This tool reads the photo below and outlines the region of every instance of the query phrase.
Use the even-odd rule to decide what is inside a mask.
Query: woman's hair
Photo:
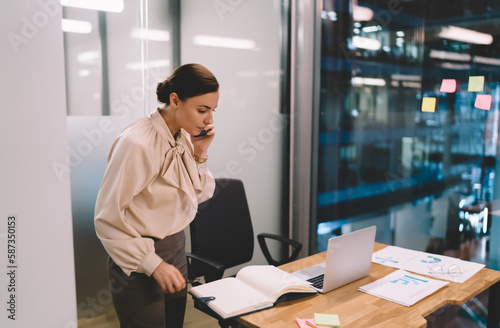
[[[175,92],[182,101],[183,101],[189,98],[218,91],[219,87],[218,81],[212,73],[205,67],[199,64],[186,64],[177,68],[165,81],[158,83],[156,92],[158,101],[170,105],[170,94]]]

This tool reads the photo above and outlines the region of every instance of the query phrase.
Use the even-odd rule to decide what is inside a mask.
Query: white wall
[[[281,210],[281,197],[288,195],[288,191],[283,189],[282,177],[284,138],[289,122],[287,117],[278,113],[280,91],[279,87],[280,75],[280,1],[263,0],[241,1],[225,1],[183,0],[181,4],[181,64],[195,62],[203,64],[215,74],[221,86],[219,104],[215,114],[216,137],[209,151],[209,167],[215,177],[229,177],[241,179],[245,185],[255,234],[262,232],[279,233]],[[201,36],[228,38],[227,47],[220,47],[196,44],[195,39]],[[267,264],[256,242],[253,264]],[[229,48],[241,42],[255,45],[250,49],[241,49]]]
[[[42,0],[38,1],[0,1],[1,31],[0,57],[2,62],[2,78],[0,82],[0,98],[2,102],[0,125],[0,139],[2,155],[0,166],[0,319],[0,327],[76,327],[76,307],[69,175],[59,178],[53,166],[66,163],[67,146],[63,44],[61,25],[61,9],[57,1]],[[7,242],[12,239],[7,233],[8,218],[11,214],[16,216],[16,237],[15,250],[16,259],[15,268],[7,268]],[[13,294],[15,299],[15,321],[8,318],[10,306],[6,302]],[[15,285],[15,291],[8,292],[10,284]],[[12,280],[6,273],[15,270]]]

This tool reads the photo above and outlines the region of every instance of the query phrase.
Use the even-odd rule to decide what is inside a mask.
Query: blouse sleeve
[[[215,189],[215,181],[212,175],[207,166],[207,162],[201,164],[197,163],[198,170],[202,187],[202,191],[198,196],[198,204],[208,200],[213,196]]]
[[[94,221],[97,235],[110,256],[122,269],[129,276],[133,271],[150,275],[163,260],[155,253],[154,242],[151,238],[143,238],[126,220],[126,212],[134,196],[141,192],[156,176],[159,164],[155,164],[155,154],[146,147],[128,138],[117,139],[111,150],[108,165],[97,197]]]

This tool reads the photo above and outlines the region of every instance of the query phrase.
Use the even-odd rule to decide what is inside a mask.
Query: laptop
[[[326,261],[321,263],[293,273],[293,275],[310,282],[315,290],[321,293],[325,293],[354,281],[362,278],[368,275],[370,271],[374,246],[376,230],[376,226],[372,226],[335,237],[330,238],[328,242]]]

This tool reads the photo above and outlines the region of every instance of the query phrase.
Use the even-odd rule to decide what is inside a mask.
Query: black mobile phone
[[[197,135],[193,137],[201,137],[207,135],[207,131],[205,130],[203,130]]]

